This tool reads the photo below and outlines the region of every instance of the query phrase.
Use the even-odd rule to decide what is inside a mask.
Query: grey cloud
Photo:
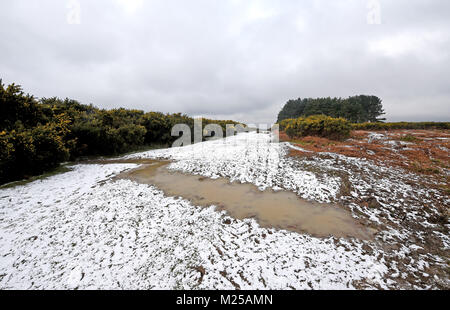
[[[105,108],[124,107],[218,117],[256,123],[274,121],[279,110],[288,99],[300,97],[339,96],[343,97],[363,93],[379,95],[383,100],[390,120],[450,120],[449,104],[450,46],[448,35],[450,24],[446,15],[450,8],[449,1],[380,0],[382,25],[367,25],[367,0],[324,1],[245,1],[241,0],[221,1],[194,0],[188,1],[141,1],[136,10],[122,1],[97,1],[81,0],[81,25],[67,24],[68,1],[46,0],[37,1],[19,0],[3,0],[0,5],[0,76],[6,83],[15,82],[23,85],[27,91],[41,97],[57,96],[73,98]],[[127,0],[138,4],[140,0]]]

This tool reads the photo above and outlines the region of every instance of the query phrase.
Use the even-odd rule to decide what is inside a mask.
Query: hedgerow
[[[395,122],[389,123],[376,122],[372,123],[361,123],[357,124],[357,123],[351,125],[353,130],[386,130],[409,129],[450,129],[450,122]]]
[[[169,145],[179,137],[171,137],[171,128],[176,124],[187,124],[193,133],[194,119],[181,113],[171,114],[166,114],[155,112],[146,113],[140,110],[118,109],[106,110],[97,108],[91,105],[83,105],[75,100],[54,98],[45,98],[38,100],[29,94],[24,94],[20,86],[13,84],[6,87],[0,82],[0,184],[40,174],[58,166],[62,162],[92,155],[114,155],[135,150],[148,145]],[[215,121],[203,118],[203,125],[211,123],[218,123],[225,130],[227,123],[238,124],[232,121]]]
[[[351,128],[351,124],[346,120],[342,118],[334,118],[323,115],[316,115],[305,118],[301,117],[296,119],[288,120],[279,127],[284,127],[284,130],[288,136],[293,137],[316,136],[337,140],[341,140],[349,137]]]

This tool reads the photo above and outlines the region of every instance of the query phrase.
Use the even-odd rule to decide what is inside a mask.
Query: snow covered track
[[[166,158],[176,160],[169,168],[215,178],[221,176],[235,180],[252,183],[260,187],[291,190],[304,198],[320,201],[339,201],[352,211],[354,216],[362,218],[380,231],[375,242],[331,238],[321,239],[295,233],[262,228],[253,220],[235,220],[213,208],[200,208],[181,198],[168,197],[155,187],[126,180],[113,180],[112,176],[137,166],[133,164],[77,165],[72,171],[22,186],[0,190],[0,289],[158,289],[219,289],[223,288],[260,289],[358,288],[433,287],[437,282],[426,282],[425,278],[438,279],[442,284],[441,274],[445,264],[445,254],[419,254],[427,239],[421,231],[415,234],[410,227],[397,224],[403,216],[399,206],[411,212],[414,221],[422,220],[423,225],[435,225],[428,221],[433,215],[433,206],[438,202],[445,205],[449,202],[436,193],[405,184],[404,179],[384,171],[368,162],[331,154],[327,157],[301,160],[286,156],[289,149],[286,144],[271,144],[268,135],[245,134],[220,141],[212,141],[182,148],[159,150],[131,155],[126,158]],[[377,209],[371,209],[353,197],[365,197],[371,187],[380,203]],[[448,249],[448,234],[441,230],[435,236],[436,245]],[[422,212],[417,202],[431,195],[426,214]],[[399,193],[405,196],[404,204],[399,205],[390,199]],[[402,244],[390,252],[381,245],[384,237],[393,248],[396,243]],[[341,189],[344,178],[352,184],[347,193]],[[348,172],[349,166],[355,173],[349,176],[337,172]],[[374,174],[373,179],[361,178],[364,173]],[[416,196],[406,197],[410,190]],[[387,186],[389,192],[383,194],[382,190]]]
[[[237,181],[245,183],[253,183],[262,190],[269,188],[290,190],[295,192],[303,198],[323,202],[328,202],[334,199],[339,191],[340,181],[338,177],[325,174],[319,179],[315,173],[298,168],[295,161],[285,156],[287,152],[287,143],[272,143],[269,134],[250,133],[189,146],[181,149],[174,148],[134,154],[126,158],[161,158],[172,159],[176,161],[168,168],[213,178],[226,177],[232,181]]]
[[[291,233],[262,229],[253,221],[234,221],[210,208],[206,209],[197,208],[182,200],[164,197],[163,193],[152,187],[122,180],[116,182],[96,183],[107,175],[128,168],[124,165],[102,166],[83,165],[75,167],[75,171],[20,188],[20,196],[10,197],[17,189],[2,191],[1,252],[1,288],[40,289],[65,288],[112,288],[140,289],[155,288],[301,288],[350,288],[352,281],[367,278],[380,281],[385,267],[375,262],[373,257],[363,255],[358,245],[353,251],[346,251],[350,244],[335,245],[332,239],[323,240]],[[84,189],[69,191],[76,183],[71,181],[94,174],[98,176],[83,181]],[[357,271],[352,269],[363,257],[365,261]]]

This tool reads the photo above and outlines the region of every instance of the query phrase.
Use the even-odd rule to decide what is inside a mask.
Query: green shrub
[[[288,121],[282,126],[285,127],[285,132],[291,137],[317,136],[337,140],[341,140],[349,137],[350,133],[351,127],[350,123],[346,120],[342,118],[333,118],[328,116],[322,115],[316,115],[305,118],[299,118]]]
[[[68,129],[67,120],[62,116],[58,116],[54,122],[43,125],[39,125],[29,129],[19,126],[15,129],[9,132],[4,131],[0,133],[0,143],[1,147],[0,156],[0,183],[4,183],[28,176],[39,174],[51,169],[55,168],[62,162],[68,160],[69,156],[69,142],[65,140]]]
[[[39,174],[53,168],[56,168],[60,163],[69,159],[69,149],[64,141],[65,135],[64,131],[66,128],[61,129],[57,123],[49,123],[49,124],[38,126],[32,129],[31,132],[35,154],[34,157],[29,160],[30,164],[29,169],[33,174]]]
[[[0,184],[7,182],[10,170],[13,165],[14,167],[14,159],[13,155],[15,150],[14,148],[13,133],[5,131],[1,131],[0,134]]]
[[[296,119],[294,119],[288,118],[290,119],[285,119],[280,122],[279,123],[279,128],[281,131],[285,131],[286,128],[288,124],[294,120]]]
[[[149,112],[144,115],[141,120],[141,124],[146,130],[145,138],[144,140],[146,144],[159,143],[164,144],[168,144],[172,141],[171,132],[171,125],[172,121],[170,116],[159,112]]]
[[[14,150],[14,146],[12,142],[11,135],[5,131],[1,131],[3,132],[0,132],[0,159],[1,161],[6,160],[10,157]]]

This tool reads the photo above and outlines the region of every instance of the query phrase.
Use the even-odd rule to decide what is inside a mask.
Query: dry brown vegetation
[[[373,131],[362,131],[358,130],[351,133],[351,138],[344,141],[336,141],[325,138],[311,136],[291,139],[286,134],[282,132],[280,136],[281,141],[288,141],[297,146],[307,151],[312,151],[313,153],[296,150],[291,150],[291,155],[304,156],[311,156],[315,153],[319,152],[331,152],[340,154],[351,157],[366,158],[388,166],[396,167],[400,167],[412,172],[434,176],[449,184],[450,162],[450,130],[413,130]],[[380,135],[374,138],[373,134]],[[446,192],[450,190],[447,185]]]

